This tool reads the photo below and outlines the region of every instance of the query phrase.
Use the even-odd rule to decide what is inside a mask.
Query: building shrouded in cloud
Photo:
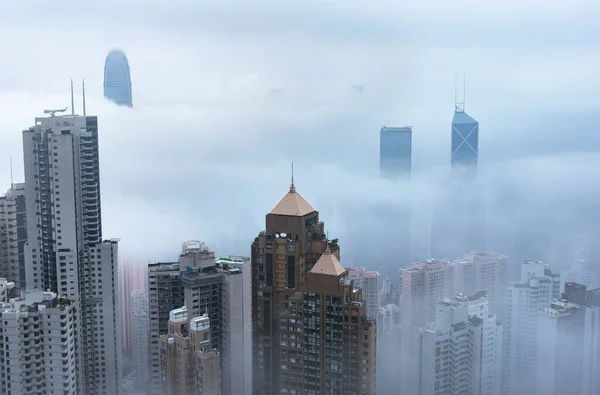
[[[113,49],[108,54],[105,61],[104,72],[104,97],[121,106],[133,107],[132,98],[131,78],[129,65],[127,57],[124,51],[119,49]]]

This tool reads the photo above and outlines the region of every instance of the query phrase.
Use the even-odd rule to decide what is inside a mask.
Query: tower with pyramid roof
[[[255,239],[251,247],[253,336],[253,393],[263,395],[280,395],[280,365],[279,360],[281,348],[280,314],[286,310],[295,292],[305,289],[309,272],[328,247],[324,225],[319,218],[319,213],[297,192],[292,175],[292,181],[289,190],[274,208],[266,216],[266,227]],[[328,253],[339,261],[339,246],[332,244]]]
[[[279,317],[280,328],[279,383],[281,393],[312,394],[375,394],[376,330],[375,322],[367,317],[366,305],[363,301],[361,290],[357,288],[335,254],[328,247],[307,274],[306,284],[301,292],[296,292],[291,298],[287,308]]]

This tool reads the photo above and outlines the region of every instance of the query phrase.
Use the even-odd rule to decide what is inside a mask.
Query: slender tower
[[[307,274],[312,268],[319,257],[325,251],[327,244],[324,223],[319,220],[319,214],[296,190],[292,173],[292,181],[289,191],[266,217],[266,230],[259,233],[251,247],[253,336],[253,394],[258,395],[271,395],[280,394],[280,325],[279,316],[286,308],[290,299],[296,291],[304,288]],[[339,247],[335,244],[331,244],[331,253],[339,260]]]
[[[479,138],[479,123],[465,112],[465,94],[463,77],[463,97],[460,101],[455,92],[455,108],[451,126],[451,178],[443,199],[437,202],[435,209],[431,233],[431,252],[434,257],[443,257],[454,259],[465,254],[485,250],[485,215],[481,192],[477,182]]]
[[[465,106],[466,88],[465,79],[463,74],[463,97],[462,101],[458,101],[456,89],[457,79],[455,79],[455,109],[452,121],[451,148],[451,164],[453,177],[457,177],[466,181],[470,181],[476,178],[478,161],[479,123],[465,112]]]
[[[78,350],[77,366],[64,367],[78,371],[77,394],[122,394],[121,327],[120,323],[117,262],[118,244],[116,240],[102,241],[98,138],[98,120],[96,116],[61,115],[66,109],[44,111],[51,116],[34,119],[36,124],[23,132],[24,163],[26,192],[27,240],[25,247],[26,284],[28,289],[50,290],[74,303],[76,308],[77,341],[74,346]]]

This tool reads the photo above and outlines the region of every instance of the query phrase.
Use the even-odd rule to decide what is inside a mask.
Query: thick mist
[[[10,157],[14,182],[23,181],[22,134],[45,109],[70,106],[69,79],[76,82],[76,113],[82,113],[80,80],[85,77],[88,115],[99,116],[103,235],[121,238],[122,262],[175,261],[182,240],[201,239],[219,255],[249,255],[251,241],[265,227],[265,216],[289,189],[292,161],[297,191],[319,211],[330,237],[339,239],[342,264],[376,270],[397,283],[400,269],[412,261],[398,258],[398,228],[407,209],[414,212],[410,245],[428,245],[431,215],[435,206],[458,197],[449,184],[451,123],[455,97],[454,72],[466,73],[466,112],[480,122],[478,192],[484,213],[484,249],[508,255],[510,280],[516,278],[521,260],[543,260],[557,270],[566,269],[580,239],[600,236],[600,184],[600,115],[600,56],[597,52],[599,5],[590,1],[475,1],[471,0],[403,2],[393,1],[177,1],[131,1],[106,1],[96,5],[64,0],[61,7],[38,0],[0,5],[0,36],[11,38],[0,41],[0,147],[0,192],[11,184]],[[383,126],[413,126],[412,179],[394,182],[378,178],[379,130]],[[104,57],[112,46],[126,49],[131,69],[134,109],[119,108],[101,99]],[[397,366],[397,339],[387,339],[388,352],[378,362],[378,370]],[[398,383],[379,379],[378,394],[392,393]],[[362,95],[351,87],[363,85]]]
[[[448,193],[450,123],[454,104],[454,71],[467,71],[466,111],[480,122],[480,177],[486,209],[486,248],[503,252],[515,263],[524,258],[544,259],[561,266],[566,258],[562,249],[571,234],[592,232],[598,216],[596,196],[600,140],[595,133],[598,82],[590,78],[600,59],[585,50],[596,43],[589,30],[594,21],[582,6],[565,9],[555,2],[546,8],[543,20],[526,20],[535,13],[534,3],[475,5],[462,0],[463,7],[404,7],[386,1],[367,9],[358,2],[350,2],[343,8],[336,2],[299,2],[289,6],[259,1],[246,18],[223,5],[183,2],[167,11],[157,3],[146,5],[139,15],[126,14],[140,5],[133,2],[119,11],[110,7],[89,15],[87,28],[60,22],[77,19],[85,10],[76,7],[68,11],[47,10],[53,18],[36,19],[32,27],[17,22],[26,15],[27,7],[4,6],[2,33],[10,32],[20,39],[0,44],[4,53],[12,53],[11,61],[0,65],[0,156],[6,164],[0,167],[0,182],[9,187],[8,156],[13,158],[15,180],[22,179],[21,131],[47,108],[69,106],[68,79],[86,77],[88,114],[99,115],[104,235],[122,238],[122,252],[130,259],[141,261],[171,258],[182,240],[199,237],[221,253],[247,253],[250,241],[264,226],[264,216],[289,188],[291,162],[295,162],[297,190],[320,212],[332,237],[340,238],[346,265],[362,265],[392,276],[400,265],[387,251],[395,221],[391,211],[414,204],[425,210]],[[393,183],[377,180],[379,127],[406,124],[413,126],[413,176],[410,183]],[[131,63],[135,109],[121,109],[101,100],[103,59],[110,46],[124,47]],[[579,21],[559,40],[537,40],[541,33],[552,34],[549,21]],[[417,23],[425,19],[441,22],[428,30]],[[363,84],[363,95],[351,91],[355,84]],[[274,101],[269,90],[283,89]],[[451,41],[448,34],[462,39]]]

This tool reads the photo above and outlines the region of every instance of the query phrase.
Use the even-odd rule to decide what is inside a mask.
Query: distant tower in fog
[[[412,134],[412,127],[383,127],[380,131],[380,175],[385,178],[395,179],[410,176],[411,170]]]
[[[468,181],[474,179],[477,173],[478,155],[478,145],[479,123],[465,112],[465,98],[463,89],[463,97],[462,101],[458,101],[456,94],[456,86],[455,89],[455,110],[452,122],[451,147],[451,167],[453,177],[459,177]]]
[[[124,50],[114,49],[109,52],[105,60],[104,73],[104,97],[112,101],[118,105],[123,106],[132,107],[132,93],[130,71],[128,60]]]

